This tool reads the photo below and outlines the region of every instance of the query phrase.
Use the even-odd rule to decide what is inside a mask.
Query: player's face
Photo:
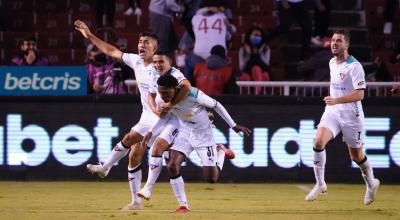
[[[348,48],[349,47],[349,43],[345,40],[345,36],[342,34],[336,34],[336,33],[332,36],[331,43],[331,50],[333,55],[336,56],[337,56],[344,53]]]
[[[148,59],[152,59],[153,55],[155,52],[157,48],[157,44],[155,40],[147,36],[143,36],[139,38],[138,47],[138,53],[141,58],[146,60]]]
[[[163,74],[167,72],[171,67],[171,61],[167,56],[163,55],[154,55],[153,58],[153,64],[154,68],[158,74],[162,75]]]
[[[162,100],[165,102],[170,102],[175,95],[176,91],[176,89],[175,88],[171,88],[162,86],[158,86],[158,91]]]

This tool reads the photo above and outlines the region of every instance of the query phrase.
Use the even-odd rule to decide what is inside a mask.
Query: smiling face
[[[159,55],[157,54],[153,56],[153,63],[154,69],[155,69],[157,73],[161,75],[166,73],[166,72],[170,70],[171,66],[171,60],[165,55]]]
[[[158,89],[158,91],[162,100],[165,102],[170,102],[172,100],[176,93],[176,88],[167,87],[165,86],[160,86],[159,84]]]
[[[151,61],[155,52],[157,48],[157,41],[154,39],[148,36],[142,36],[139,38],[138,47],[138,54],[143,60],[152,62]]]
[[[340,34],[336,33],[332,36],[331,43],[331,51],[334,56],[339,56],[345,53],[345,51],[347,51],[349,47],[349,43],[350,42],[346,41],[345,36],[344,34]]]

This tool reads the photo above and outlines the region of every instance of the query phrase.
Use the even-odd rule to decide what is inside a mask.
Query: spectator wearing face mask
[[[243,80],[248,81],[248,80],[255,81],[269,81],[270,79],[269,67],[271,54],[270,49],[266,42],[264,31],[258,27],[253,27],[246,33],[244,45],[239,49],[239,66],[242,73],[239,80]]]
[[[17,55],[15,55],[11,60],[11,64],[9,65],[16,66],[45,66],[49,65],[49,62],[47,58],[41,56],[38,50],[37,45],[37,41],[35,37],[31,36],[31,37],[24,38],[20,43],[20,49]]]

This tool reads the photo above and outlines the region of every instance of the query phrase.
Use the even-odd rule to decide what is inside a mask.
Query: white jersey
[[[216,45],[222,45],[226,50],[226,39],[227,29],[224,21],[227,17],[221,12],[210,15],[200,13],[195,15],[192,19],[193,30],[195,35],[195,42],[193,52],[198,55],[206,59],[210,54],[211,48]]]
[[[180,70],[173,67],[170,67],[172,68],[168,71],[170,72],[165,74],[170,74],[177,79],[179,85],[181,82],[181,81],[186,79],[182,72]],[[149,90],[149,92],[154,94],[157,93],[157,81],[160,75],[154,70],[155,74],[155,76]]]
[[[361,64],[352,56],[349,56],[348,59],[340,64],[336,64],[336,57],[332,58],[329,63],[330,69],[330,96],[334,98],[342,97],[347,95],[351,92],[355,90],[362,89],[366,89],[365,74]],[[340,115],[345,114],[350,114],[359,117],[363,118],[364,116],[361,101],[349,103],[330,105],[332,106],[326,105],[326,111],[331,111]]]
[[[148,103],[148,97],[149,91],[154,82],[154,78],[158,76],[154,70],[153,65],[149,65],[145,66],[143,59],[139,55],[131,53],[123,53],[122,58],[123,62],[133,69],[135,73],[136,82],[140,93],[141,102],[143,109],[142,115],[141,117],[141,121],[144,120],[151,124],[158,120],[158,116],[153,113]]]
[[[203,129],[210,128],[212,123],[209,118],[206,108],[211,108],[216,110],[219,115],[223,118],[230,127],[234,127],[236,124],[227,112],[225,108],[214,99],[205,94],[201,91],[194,87],[193,87],[188,97],[177,104],[171,109],[171,113],[177,116],[183,129]],[[163,100],[157,95],[156,100],[157,104],[163,103]]]

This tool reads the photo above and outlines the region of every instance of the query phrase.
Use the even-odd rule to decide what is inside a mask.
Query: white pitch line
[[[311,188],[309,186],[305,185],[296,185],[297,187],[298,188],[303,191],[306,192],[310,192],[311,190]]]

